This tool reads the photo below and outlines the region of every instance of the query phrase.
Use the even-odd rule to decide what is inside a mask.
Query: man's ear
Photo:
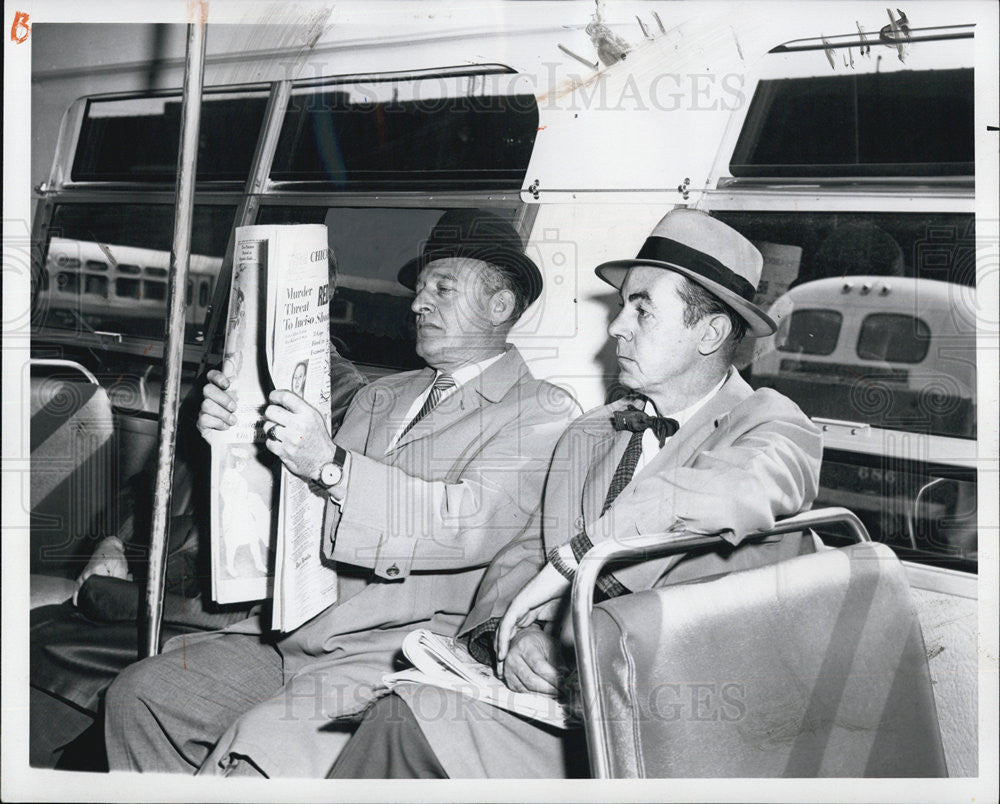
[[[722,313],[705,316],[701,323],[701,335],[698,345],[699,352],[703,355],[708,356],[718,351],[726,342],[732,330],[732,323],[728,316]]]
[[[491,322],[493,326],[499,326],[505,323],[513,323],[511,320],[513,316],[515,305],[515,300],[513,292],[507,288],[494,293],[489,302],[489,313]]]

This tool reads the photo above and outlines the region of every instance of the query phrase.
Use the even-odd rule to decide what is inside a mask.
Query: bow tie
[[[630,431],[634,433],[640,433],[650,428],[659,440],[659,446],[663,448],[666,438],[675,434],[679,426],[678,422],[671,418],[659,416],[650,416],[643,411],[631,408],[613,412],[612,426],[615,431]]]

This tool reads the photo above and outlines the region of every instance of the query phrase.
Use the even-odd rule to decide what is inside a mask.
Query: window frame
[[[848,51],[861,45],[862,41],[857,32],[843,35],[790,41],[772,48],[764,58],[743,90],[746,100],[741,109],[731,114],[722,137],[706,185],[705,197],[718,192],[754,192],[759,188],[770,188],[780,192],[793,191],[809,195],[818,191],[859,196],[870,194],[891,194],[915,190],[940,196],[961,198],[975,192],[975,176],[847,176],[837,177],[775,176],[735,177],[728,168],[748,119],[751,103],[761,82],[774,78],[794,78],[834,74],[823,52],[827,51],[839,58]],[[910,29],[910,42],[921,42],[904,64],[894,59],[881,59],[879,69],[921,71],[949,66],[970,66],[967,40],[974,39],[975,25],[955,25],[928,29]],[[893,44],[879,41],[879,34],[873,32],[865,35],[865,43],[871,46],[873,53],[893,54]],[[805,65],[801,57],[808,51],[816,51],[813,66]],[[956,56],[958,51],[965,53],[961,59]]]
[[[222,356],[212,349],[228,299],[236,227],[254,224],[261,205],[357,206],[425,206],[430,203],[440,207],[485,206],[516,207],[515,226],[526,240],[538,209],[522,201],[519,190],[464,192],[324,192],[305,182],[272,182],[269,177],[285,115],[293,91],[337,84],[499,74],[517,76],[517,71],[498,62],[417,70],[377,72],[203,87],[204,95],[267,91],[267,100],[260,132],[246,181],[197,181],[194,204],[234,204],[236,212],[219,273],[214,282],[203,331],[205,343],[184,343],[183,366],[196,367],[199,373]],[[45,275],[50,226],[56,206],[66,204],[107,203],[175,203],[173,182],[72,181],[72,169],[89,102],[178,96],[178,88],[142,92],[118,92],[84,96],[73,101],[64,114],[48,182],[35,189],[38,197],[33,223],[35,271]],[[162,359],[164,342],[159,339],[114,332],[83,332],[31,325],[31,344],[73,345],[147,358]]]
[[[843,213],[906,214],[962,214],[976,217],[975,187],[962,189],[924,186],[905,190],[886,187],[819,187],[787,186],[771,188],[726,185],[706,192],[696,206],[707,213],[780,214],[793,218],[801,214]],[[825,459],[843,455],[853,456],[857,464],[891,461],[907,465],[927,465],[966,473],[976,478],[977,490],[990,480],[980,472],[979,436],[973,439],[881,428],[864,423],[811,417],[822,433]],[[957,588],[967,589],[966,578],[978,579],[978,570],[955,569],[959,562],[943,554],[940,563],[914,563],[916,556],[906,557],[906,564],[925,582],[957,584]],[[839,338],[849,337],[851,333],[842,331]]]
[[[52,171],[47,188],[49,192],[69,189],[121,191],[174,191],[175,181],[133,181],[73,180],[72,175],[73,163],[78,150],[89,107],[92,103],[176,97],[180,97],[182,91],[178,88],[107,93],[84,96],[75,100],[65,114],[61,128]],[[273,84],[266,82],[240,84],[203,86],[203,97],[226,94],[238,94],[244,92],[263,92],[269,98]],[[229,191],[240,192],[245,186],[245,180],[198,180],[197,188],[210,191]],[[258,142],[269,123],[266,106]],[[254,167],[252,159],[248,173],[252,174]]]

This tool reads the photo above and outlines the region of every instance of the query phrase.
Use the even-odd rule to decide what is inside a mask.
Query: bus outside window
[[[791,397],[814,419],[931,438],[968,439],[976,438],[976,393],[974,223],[972,214],[882,213],[778,213],[718,212],[718,216],[755,242],[765,256],[763,298],[780,327],[773,336],[744,346],[742,371],[756,387],[771,386]],[[826,450],[817,506],[842,505],[859,514],[874,538],[890,544],[902,557],[974,571],[977,561],[975,472],[934,461],[930,453],[915,461],[890,453],[862,456],[844,450]]]
[[[169,264],[173,206],[164,204],[104,204],[59,204],[54,210],[43,273],[48,281],[55,274],[56,282],[46,281],[39,286],[35,300],[36,326],[75,332],[104,331],[127,335],[162,338],[166,307],[166,277]],[[235,214],[235,206],[197,205],[194,214],[191,274],[194,281],[213,283],[219,272]],[[194,305],[188,297],[185,339],[193,344],[200,338],[210,300],[203,291]]]

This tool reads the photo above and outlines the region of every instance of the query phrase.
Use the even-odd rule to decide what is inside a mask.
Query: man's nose
[[[411,305],[411,310],[415,313],[419,314],[428,312],[433,308],[429,300],[429,294],[427,294],[426,290],[421,290],[416,295]]]
[[[621,338],[627,340],[631,339],[629,330],[625,323],[624,318],[625,311],[623,308],[612,320],[608,326],[608,333],[610,337],[617,338]]]

